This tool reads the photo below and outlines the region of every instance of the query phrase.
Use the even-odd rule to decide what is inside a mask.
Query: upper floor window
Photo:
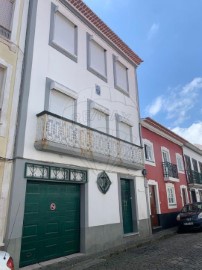
[[[181,155],[177,154],[176,155],[177,167],[179,172],[184,172],[183,160]]]
[[[193,170],[197,172],[198,172],[198,168],[197,161],[196,160],[192,158]]]
[[[128,75],[128,69],[124,64],[120,62],[116,56],[113,56],[114,75],[114,82],[115,88],[116,88],[126,94],[128,94],[129,90]]]
[[[76,106],[77,102],[76,97],[72,90],[68,89],[62,85],[55,82],[52,82],[50,91],[49,102],[49,106],[48,110],[53,113],[68,119],[72,120],[76,120]]]
[[[95,41],[91,35],[87,34],[87,66],[88,70],[92,72],[99,77],[104,80],[107,81],[107,73],[106,54],[106,50],[99,44]]]
[[[185,155],[185,160],[186,170],[190,171],[191,169],[191,161],[190,157]]]
[[[149,163],[150,165],[150,162],[153,163],[155,162],[154,153],[153,147],[153,143],[145,139],[143,140],[144,146],[144,152],[146,163]]]
[[[168,149],[164,147],[161,148],[162,154],[162,158],[163,162],[170,162],[170,154]]]
[[[117,138],[118,137],[123,140],[125,141],[132,142],[132,123],[129,122],[128,119],[125,118],[117,114],[116,117],[117,134]]]
[[[11,24],[13,12],[13,6],[14,0],[1,0],[0,5],[1,5],[0,12],[0,35],[1,35],[7,38],[10,38],[11,30]]]
[[[1,115],[1,114],[3,106],[4,89],[4,84],[6,69],[0,66],[0,117]]]
[[[63,14],[58,11],[56,6],[52,3],[51,19],[50,34],[50,45],[52,46],[59,51],[72,59],[72,60],[77,61],[77,26],[63,15]]]
[[[93,100],[88,100],[88,113],[89,111],[88,118],[88,126],[105,133],[109,133],[109,110],[101,105],[92,101]]]
[[[202,162],[199,162],[200,173],[202,174]]]

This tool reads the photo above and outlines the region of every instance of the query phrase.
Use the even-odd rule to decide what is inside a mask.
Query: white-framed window
[[[49,111],[53,113],[68,119],[72,120],[76,120],[77,99],[77,96],[75,92],[58,83],[52,81],[51,86],[49,100]]]
[[[168,208],[177,208],[177,206],[176,197],[174,184],[168,183],[166,185],[167,198],[168,204]]]
[[[117,137],[125,141],[132,142],[132,124],[129,120],[122,116],[118,114],[116,114],[116,117]]]
[[[162,161],[165,162],[169,162],[170,164],[170,153],[168,149],[164,147],[161,147],[162,157]]]
[[[107,64],[106,49],[105,49],[92,38],[94,37],[88,34],[87,35],[87,69],[102,79],[106,81],[107,81]]]
[[[178,172],[183,172],[184,174],[184,170],[183,159],[181,155],[177,153],[176,156],[176,160],[177,164]]]
[[[53,3],[52,4],[51,16],[50,37],[50,45],[62,53],[70,58],[75,61],[77,61],[77,54],[78,30],[76,25],[63,15]]]
[[[120,62],[116,56],[113,56],[113,60],[114,76],[114,84],[115,88],[126,94],[128,94],[129,90],[128,73],[128,68],[121,62]]]
[[[0,67],[0,117],[1,115],[1,114],[3,107],[4,89],[5,81],[6,72],[6,68],[5,68],[1,66]]]
[[[143,139],[144,148],[144,152],[145,160],[146,164],[155,163],[154,151],[153,147],[153,143],[146,139]]]
[[[110,113],[108,109],[101,105],[91,100],[88,100],[88,126],[97,130],[105,133],[109,133],[109,115]]]

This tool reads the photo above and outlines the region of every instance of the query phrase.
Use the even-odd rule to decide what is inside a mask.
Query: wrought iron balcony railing
[[[94,161],[135,169],[144,169],[143,158],[143,151],[142,147],[136,145],[88,127],[81,124],[56,115],[46,111],[45,111],[37,115],[38,119],[37,128],[37,134],[35,144],[35,148],[39,150],[60,153]]]
[[[169,180],[169,178],[173,178],[178,179],[178,174],[177,165],[167,162],[164,162],[162,163],[163,165],[164,178]]]
[[[202,173],[196,172],[198,171],[191,170],[187,170],[186,173],[187,173],[188,183],[191,184],[202,184]]]

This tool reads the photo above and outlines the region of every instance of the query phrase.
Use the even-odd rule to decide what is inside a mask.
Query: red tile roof
[[[143,62],[139,57],[139,56],[134,53],[115,33],[92,11],[82,0],[65,0],[68,2],[86,19],[95,27],[106,37],[120,50],[133,62],[137,65],[138,65],[142,62]]]

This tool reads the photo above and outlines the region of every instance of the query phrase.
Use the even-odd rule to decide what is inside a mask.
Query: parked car
[[[177,216],[178,226],[178,232],[179,232],[187,230],[198,230],[202,229],[202,202],[198,202],[194,203],[188,204],[183,207],[181,211]]]
[[[8,253],[4,251],[0,251],[0,270],[14,270],[14,265],[13,260],[9,253]]]

